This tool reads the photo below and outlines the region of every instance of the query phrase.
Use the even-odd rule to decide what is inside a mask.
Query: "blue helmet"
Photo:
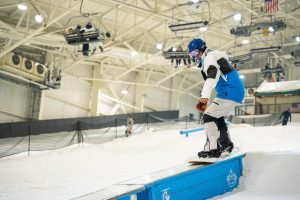
[[[195,50],[196,49],[197,49],[203,52],[205,51],[207,47],[205,41],[199,38],[195,38],[197,39],[193,39],[188,45],[188,51],[189,53]]]

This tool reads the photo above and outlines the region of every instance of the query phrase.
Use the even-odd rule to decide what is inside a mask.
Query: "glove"
[[[208,103],[204,103],[200,102],[196,105],[196,107],[200,112],[204,112],[206,110],[207,104]]]

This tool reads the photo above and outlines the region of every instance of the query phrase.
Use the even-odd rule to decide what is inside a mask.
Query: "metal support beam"
[[[169,79],[170,79],[170,78],[175,76],[183,71],[183,68],[178,68],[180,69],[174,70],[176,71],[172,73],[168,76],[164,78],[157,82],[157,84],[160,84],[165,81]]]
[[[59,96],[51,94],[47,92],[46,94],[45,92],[45,96],[49,97],[50,98],[55,99],[59,101],[75,107],[85,110],[89,112],[90,110],[90,109],[84,106],[76,104]]]
[[[8,53],[14,49],[27,41],[33,37],[38,34],[45,29],[49,27],[56,22],[64,17],[68,14],[74,9],[75,9],[80,2],[77,2],[70,8],[50,21],[48,22],[46,27],[42,26],[31,33],[23,39],[15,43],[11,46],[3,50],[0,54],[0,58]]]
[[[101,97],[102,96],[108,99],[120,104],[128,107],[133,108],[140,111],[140,108],[137,107],[126,103],[114,98],[107,95],[101,93]]]
[[[15,29],[6,23],[1,20],[0,21],[0,25],[14,33],[17,33]]]
[[[116,104],[113,108],[110,113],[110,115],[114,115],[120,107],[122,105],[120,104]],[[124,99],[126,95],[127,94],[123,94],[120,98],[120,101],[124,101]],[[129,91],[132,85],[128,85],[127,87],[126,85],[126,90]],[[137,77],[137,75],[133,81],[134,82],[136,82]],[[141,109],[142,111],[142,108]]]
[[[165,19],[171,20],[175,19],[171,16],[170,16],[163,14],[159,12],[156,12],[149,10],[139,7],[135,6],[134,5],[123,2],[121,2],[117,0],[109,0],[117,4],[122,5],[129,8],[143,12],[147,14],[152,14],[152,15],[154,14],[159,16]]]

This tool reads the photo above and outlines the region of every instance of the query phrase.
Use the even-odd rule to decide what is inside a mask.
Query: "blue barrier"
[[[242,164],[242,160],[245,154],[238,155],[232,155],[221,161],[205,166],[199,166],[183,165],[160,171],[156,173],[135,179],[126,181],[113,186],[110,188],[77,198],[75,199],[82,200],[107,199],[126,200],[136,199],[137,200],[200,200],[209,198],[229,192],[238,187],[240,177],[243,169]]]
[[[205,129],[203,128],[194,128],[192,129],[182,130],[181,129],[180,134],[186,134],[186,137],[188,137],[188,134],[194,132],[201,131]]]

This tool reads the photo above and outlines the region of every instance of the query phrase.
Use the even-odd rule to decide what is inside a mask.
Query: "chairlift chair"
[[[72,20],[79,17],[83,18],[83,16],[77,16],[70,18],[65,29],[65,31],[64,35],[66,40],[68,44],[72,45],[76,45],[81,44],[95,42],[99,42],[104,40],[104,38],[100,38],[99,30],[92,24],[91,20],[89,20],[86,24],[82,25],[83,24],[78,24],[75,26],[71,26],[69,25]]]

